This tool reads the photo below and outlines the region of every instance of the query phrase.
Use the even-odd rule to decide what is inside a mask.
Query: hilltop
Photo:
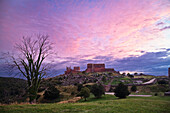
[[[109,92],[113,92],[114,88],[121,82],[122,82],[129,87],[129,91],[132,85],[136,85],[139,92],[139,94],[148,94],[155,95],[155,92],[156,93],[161,96],[162,96],[164,92],[168,90],[168,80],[167,76],[156,76],[141,74],[137,74],[133,75],[129,74],[125,75],[115,71],[116,72],[88,72],[90,73],[84,72],[65,74],[63,74],[55,77],[42,79],[38,92],[38,101],[39,103],[44,102],[57,102],[70,99],[75,97],[79,92],[78,89],[79,89],[81,85],[90,88],[92,84],[98,83],[102,84],[105,88],[105,91]],[[0,84],[1,98],[0,102],[3,103],[11,103],[17,101],[25,101],[26,97],[26,90],[25,92],[26,85],[26,81],[22,79],[12,78],[2,78],[1,76],[0,80]],[[60,98],[52,100],[53,101],[46,100],[43,95],[48,88],[48,87],[52,86],[55,86],[60,92]],[[144,84],[152,80],[154,79],[155,80],[148,84]]]

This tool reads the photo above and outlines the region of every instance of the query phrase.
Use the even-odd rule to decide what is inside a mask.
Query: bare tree
[[[43,61],[53,52],[52,49],[52,44],[49,40],[49,36],[47,35],[37,35],[37,36],[34,40],[33,37],[24,37],[22,38],[22,42],[18,44],[17,43],[15,47],[17,50],[17,56],[12,55],[11,57],[14,65],[19,71],[21,74],[21,75],[25,77],[27,81],[27,89],[30,103],[36,102],[37,92],[42,78],[47,75],[47,71],[49,68],[49,67],[46,62]]]

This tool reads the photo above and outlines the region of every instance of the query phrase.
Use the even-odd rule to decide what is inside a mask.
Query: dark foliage
[[[122,73],[123,76],[126,76],[126,73]]]
[[[45,87],[39,87],[38,92],[41,92],[45,90]]]
[[[114,92],[114,88],[112,86],[109,90],[109,92]]]
[[[129,73],[126,75],[131,78],[135,77]]]
[[[106,76],[103,76],[102,79],[103,82],[106,82]]]
[[[44,99],[50,100],[54,99],[59,98],[60,94],[59,96],[60,92],[57,88],[54,87],[56,86],[52,86],[50,87],[45,91],[44,95]]]
[[[138,73],[134,73],[134,75],[138,75]]]
[[[158,96],[158,93],[155,93],[154,96]]]
[[[1,77],[0,78],[0,103],[2,103],[7,104],[12,103],[16,101],[20,102],[25,100],[26,96],[26,81],[22,79],[17,78]]]
[[[103,95],[101,94],[105,94],[105,90],[103,86],[104,85],[99,84],[95,84],[91,87],[91,91],[96,98],[99,98]]]
[[[166,92],[169,88],[170,87],[166,84],[157,84],[159,85],[155,85],[151,87],[150,88],[151,92]]]
[[[82,71],[83,74],[86,74],[86,71]]]
[[[122,83],[118,83],[120,84],[115,88],[114,93],[115,91],[115,96],[121,98],[126,98],[126,96],[127,96],[131,93],[128,91],[128,87]]]
[[[137,90],[136,84],[135,86],[134,84],[131,88],[131,91],[134,92]]]
[[[79,96],[84,97],[85,101],[86,101],[86,100],[90,95],[90,91],[87,87],[83,87],[85,88],[82,88],[79,94]]]
[[[83,86],[82,84],[77,84],[77,88],[78,86],[77,90],[80,91],[82,91],[80,90],[84,87]]]
[[[158,84],[168,84],[168,81],[164,80],[160,80],[159,79]]]

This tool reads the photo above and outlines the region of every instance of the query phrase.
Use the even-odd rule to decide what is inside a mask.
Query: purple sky
[[[29,36],[37,34],[49,34],[51,42],[54,42],[54,50],[58,52],[57,57],[54,58],[55,62],[56,75],[64,72],[66,66],[79,66],[83,70],[85,69],[87,63],[105,63],[107,68],[115,68],[115,70],[122,72],[129,72],[133,73],[136,72],[157,75],[167,75],[167,70],[170,65],[170,0],[0,0],[0,52],[12,51],[15,43],[19,43],[23,36]],[[0,62],[0,76],[6,76],[5,72],[1,71],[4,63]]]

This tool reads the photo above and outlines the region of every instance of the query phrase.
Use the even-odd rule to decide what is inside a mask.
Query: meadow
[[[112,95],[105,95],[101,97],[103,98],[97,99],[92,96],[86,101],[83,100],[83,99],[76,103],[69,103],[61,104],[57,103],[39,104],[32,105],[28,104],[18,105],[1,105],[0,108],[0,113],[86,113],[84,112],[89,113],[170,113],[170,106],[169,108],[170,102],[170,97],[161,96],[143,97],[128,97],[125,99],[119,99]]]

